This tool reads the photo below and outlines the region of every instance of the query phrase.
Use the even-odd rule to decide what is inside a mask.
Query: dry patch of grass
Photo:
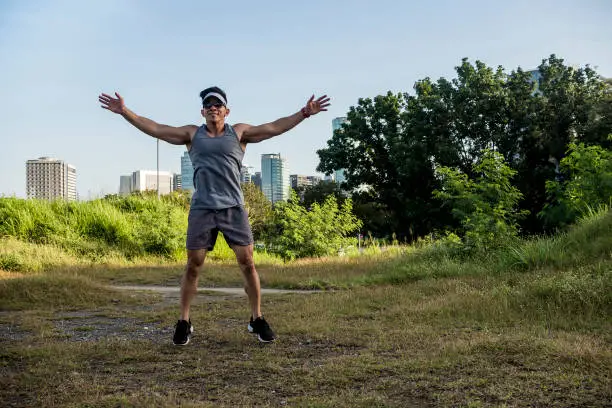
[[[263,286],[274,288],[305,289],[339,289],[367,285],[392,284],[442,277],[463,276],[483,276],[486,272],[486,267],[480,264],[444,259],[438,261],[416,257],[406,253],[400,255],[381,253],[367,256],[322,258],[318,259],[306,259],[288,263],[268,263],[256,264]],[[147,284],[178,285],[184,270],[184,263],[169,263],[163,264],[117,265],[96,265],[64,267],[49,269],[48,274],[74,274],[105,283],[120,284]],[[243,283],[242,276],[235,261],[217,261],[207,260],[200,276],[200,286],[221,286],[240,287]]]
[[[24,277],[24,275],[23,274],[18,272],[14,272],[2,270],[0,270],[0,280],[11,279]]]
[[[145,298],[113,290],[96,282],[81,276],[69,275],[38,274],[10,279],[0,280],[0,310],[4,311],[11,310],[33,310],[71,309],[90,308],[108,305],[114,303],[125,305],[135,305],[147,301]]]
[[[75,407],[158,406],[315,406],[319,407],[490,406],[602,406],[611,401],[609,371],[612,364],[610,325],[604,314],[590,314],[578,309],[572,327],[550,325],[551,312],[568,313],[563,309],[549,309],[547,313],[532,313],[496,293],[494,289],[508,283],[504,279],[467,277],[416,281],[405,285],[364,287],[307,295],[277,295],[264,297],[264,312],[279,335],[278,343],[262,346],[246,330],[248,315],[245,298],[207,296],[195,303],[191,315],[196,330],[190,345],[182,347],[171,346],[172,326],[177,316],[178,306],[145,298],[126,303],[100,305],[97,301],[74,312],[56,311],[53,305],[36,303],[18,316],[1,315],[0,325],[9,324],[25,333],[19,340],[2,337],[0,398],[8,406],[71,406]],[[529,275],[524,275],[525,284],[515,286],[528,288]]]

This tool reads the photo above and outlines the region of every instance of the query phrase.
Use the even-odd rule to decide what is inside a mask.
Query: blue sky
[[[156,169],[156,141],[127,124],[122,118],[98,107],[98,93],[118,91],[125,98],[127,106],[138,114],[169,125],[202,124],[198,94],[205,87],[216,84],[227,92],[231,111],[228,121],[261,124],[298,111],[311,94],[327,94],[333,99],[330,110],[307,120],[285,135],[248,147],[244,162],[259,169],[261,153],[279,153],[287,157],[291,173],[314,174],[319,159],[316,153],[331,136],[331,120],[344,114],[362,97],[371,97],[388,92],[411,92],[414,81],[424,78],[454,77],[454,67],[465,57],[510,70],[520,66],[530,70],[553,52],[570,64],[594,66],[604,76],[612,77],[612,3],[606,0],[458,1],[359,1],[168,1],[124,0],[93,1],[65,0],[4,0],[0,2],[0,195],[25,196],[25,161],[42,156],[55,156],[77,167],[77,186],[81,199],[118,192],[119,176],[140,169]],[[183,147],[160,143],[160,170],[179,172]]]

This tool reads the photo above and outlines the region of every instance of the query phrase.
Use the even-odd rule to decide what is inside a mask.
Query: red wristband
[[[307,111],[306,107],[303,107],[301,110],[301,112],[304,118],[308,118],[310,115]]]

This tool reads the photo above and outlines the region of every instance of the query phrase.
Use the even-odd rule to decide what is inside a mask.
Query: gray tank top
[[[240,145],[238,137],[232,126],[225,124],[224,133],[217,137],[208,137],[206,125],[201,126],[196,132],[191,142],[189,153],[194,170],[193,180],[195,191],[192,197],[191,209],[222,209],[244,205],[244,199],[240,184],[240,175],[244,152]]]

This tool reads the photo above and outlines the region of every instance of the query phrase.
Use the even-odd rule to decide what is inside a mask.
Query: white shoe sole
[[[251,334],[257,334],[257,337],[260,342],[265,343],[270,343],[275,341],[276,339],[276,338],[272,340],[265,340],[261,338],[259,334],[255,333],[253,328],[250,323],[249,323],[247,327],[248,332]]]
[[[185,343],[182,344],[172,343],[176,346],[185,346],[189,344],[190,340],[189,338]]]
[[[257,337],[260,342],[265,343],[271,343],[275,341],[276,339],[276,338],[272,340],[263,340],[258,333]]]

